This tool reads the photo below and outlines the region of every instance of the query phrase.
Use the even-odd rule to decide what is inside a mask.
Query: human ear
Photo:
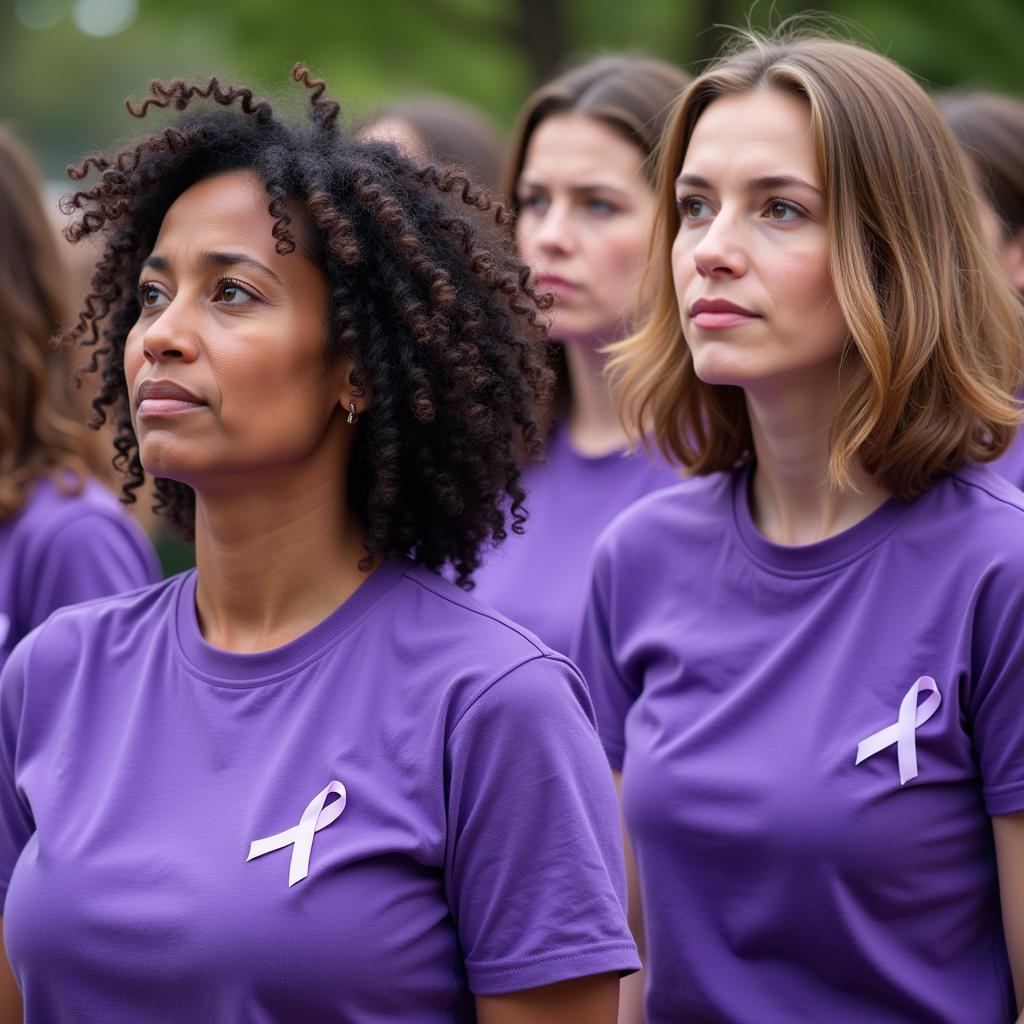
[[[360,371],[356,360],[346,356],[339,364],[339,376],[341,384],[339,395],[339,404],[345,409],[349,416],[349,422],[353,422],[369,408],[371,403],[370,388],[364,371]]]

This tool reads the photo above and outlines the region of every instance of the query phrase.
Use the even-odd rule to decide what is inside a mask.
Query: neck
[[[619,419],[612,394],[604,374],[605,358],[598,343],[571,342],[564,345],[570,385],[570,402],[568,414],[568,430],[572,447],[581,454],[595,457],[621,450],[627,446],[628,439]]]
[[[767,540],[786,545],[805,545],[819,542],[852,527],[880,506],[890,496],[859,464],[853,467],[854,489],[839,490],[828,482],[829,440],[834,412],[838,399],[838,370],[833,366],[823,370],[816,381],[801,380],[798,387],[777,384],[746,393],[757,463],[752,485],[752,512],[755,523]]]
[[[357,566],[364,554],[362,528],[347,506],[336,462],[329,472],[287,480],[265,478],[252,486],[196,495],[197,612],[204,638],[215,646],[242,653],[272,649],[294,640],[323,620],[358,588],[367,576]]]

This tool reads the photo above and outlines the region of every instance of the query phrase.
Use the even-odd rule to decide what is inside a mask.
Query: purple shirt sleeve
[[[636,950],[624,926],[625,880],[612,779],[594,731],[585,685],[566,660],[543,655],[523,663],[485,689],[454,726],[449,743],[449,836],[446,854],[446,884],[464,952],[470,989],[484,996],[522,990],[590,974],[638,969]]]
[[[24,665],[34,637],[18,645],[7,661],[0,676],[0,914],[2,914],[13,867],[25,845],[35,829],[30,808],[15,783],[15,760],[21,723],[24,693],[25,672]]]
[[[615,592],[612,582],[613,560],[609,555],[606,540],[598,542],[592,566],[588,595],[571,651],[572,659],[586,679],[594,705],[599,735],[609,762],[614,770],[621,771],[625,750],[625,720],[642,687],[629,681],[618,664],[611,646],[612,629],[615,610],[611,605]]]
[[[981,776],[986,810],[993,816],[1024,811],[1024,635],[1021,630],[1024,619],[1024,577],[1016,572],[999,575],[996,579],[982,582],[975,621],[975,641],[973,646],[978,663],[974,670],[974,686],[967,706],[971,718],[970,729]]]
[[[33,538],[35,549],[30,552],[22,585],[25,589],[24,608],[28,609],[27,629],[35,628],[58,608],[134,589],[158,581],[161,575],[153,551],[137,526],[117,509],[110,513],[99,509],[64,515],[45,535]]]

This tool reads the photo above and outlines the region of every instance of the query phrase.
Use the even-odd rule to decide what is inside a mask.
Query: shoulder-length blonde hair
[[[653,312],[639,333],[613,346],[609,369],[625,416],[638,440],[643,428],[666,457],[702,474],[732,469],[752,453],[751,427],[742,389],[705,384],[696,375],[679,316],[670,267],[670,251],[679,226],[674,184],[698,118],[717,97],[770,88],[800,97],[809,107],[820,175],[826,192],[833,285],[851,335],[841,367],[840,396],[832,427],[829,479],[836,488],[851,488],[855,459],[892,494],[909,499],[921,493],[940,475],[970,459],[989,460],[1005,451],[1021,418],[1014,396],[1024,371],[1024,334],[1019,303],[995,264],[981,236],[969,180],[956,143],[925,92],[893,61],[854,44],[807,36],[772,40],[749,36],[747,48],[724,57],[694,81],[680,99],[666,133],[658,173],[658,207],[652,244]]]
[[[33,483],[49,473],[58,489],[70,494],[80,490],[84,480],[84,463],[80,460],[85,430],[58,413],[50,397],[50,376],[60,363],[48,342],[65,325],[69,286],[57,245],[56,227],[47,216],[42,202],[40,183],[30,157],[10,132],[0,126],[0,522],[19,512]]]

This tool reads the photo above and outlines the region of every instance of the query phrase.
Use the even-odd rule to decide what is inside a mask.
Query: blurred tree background
[[[527,91],[575,58],[610,50],[645,51],[694,69],[718,50],[725,25],[767,26],[806,8],[783,0],[749,6],[749,0],[431,0],[240,0],[217,4],[206,0],[0,0],[0,117],[28,142],[51,180],[62,179],[64,165],[135,130],[123,108],[123,98],[142,94],[150,78],[217,74],[225,79],[246,81],[272,97],[290,93],[288,70],[299,59],[328,81],[332,94],[344,101],[349,117],[365,116],[393,96],[418,91],[446,92],[476,102],[507,128]],[[1013,0],[834,0],[816,10],[848,22],[847,31],[897,60],[932,87],[988,88],[1024,94],[1024,3]]]

